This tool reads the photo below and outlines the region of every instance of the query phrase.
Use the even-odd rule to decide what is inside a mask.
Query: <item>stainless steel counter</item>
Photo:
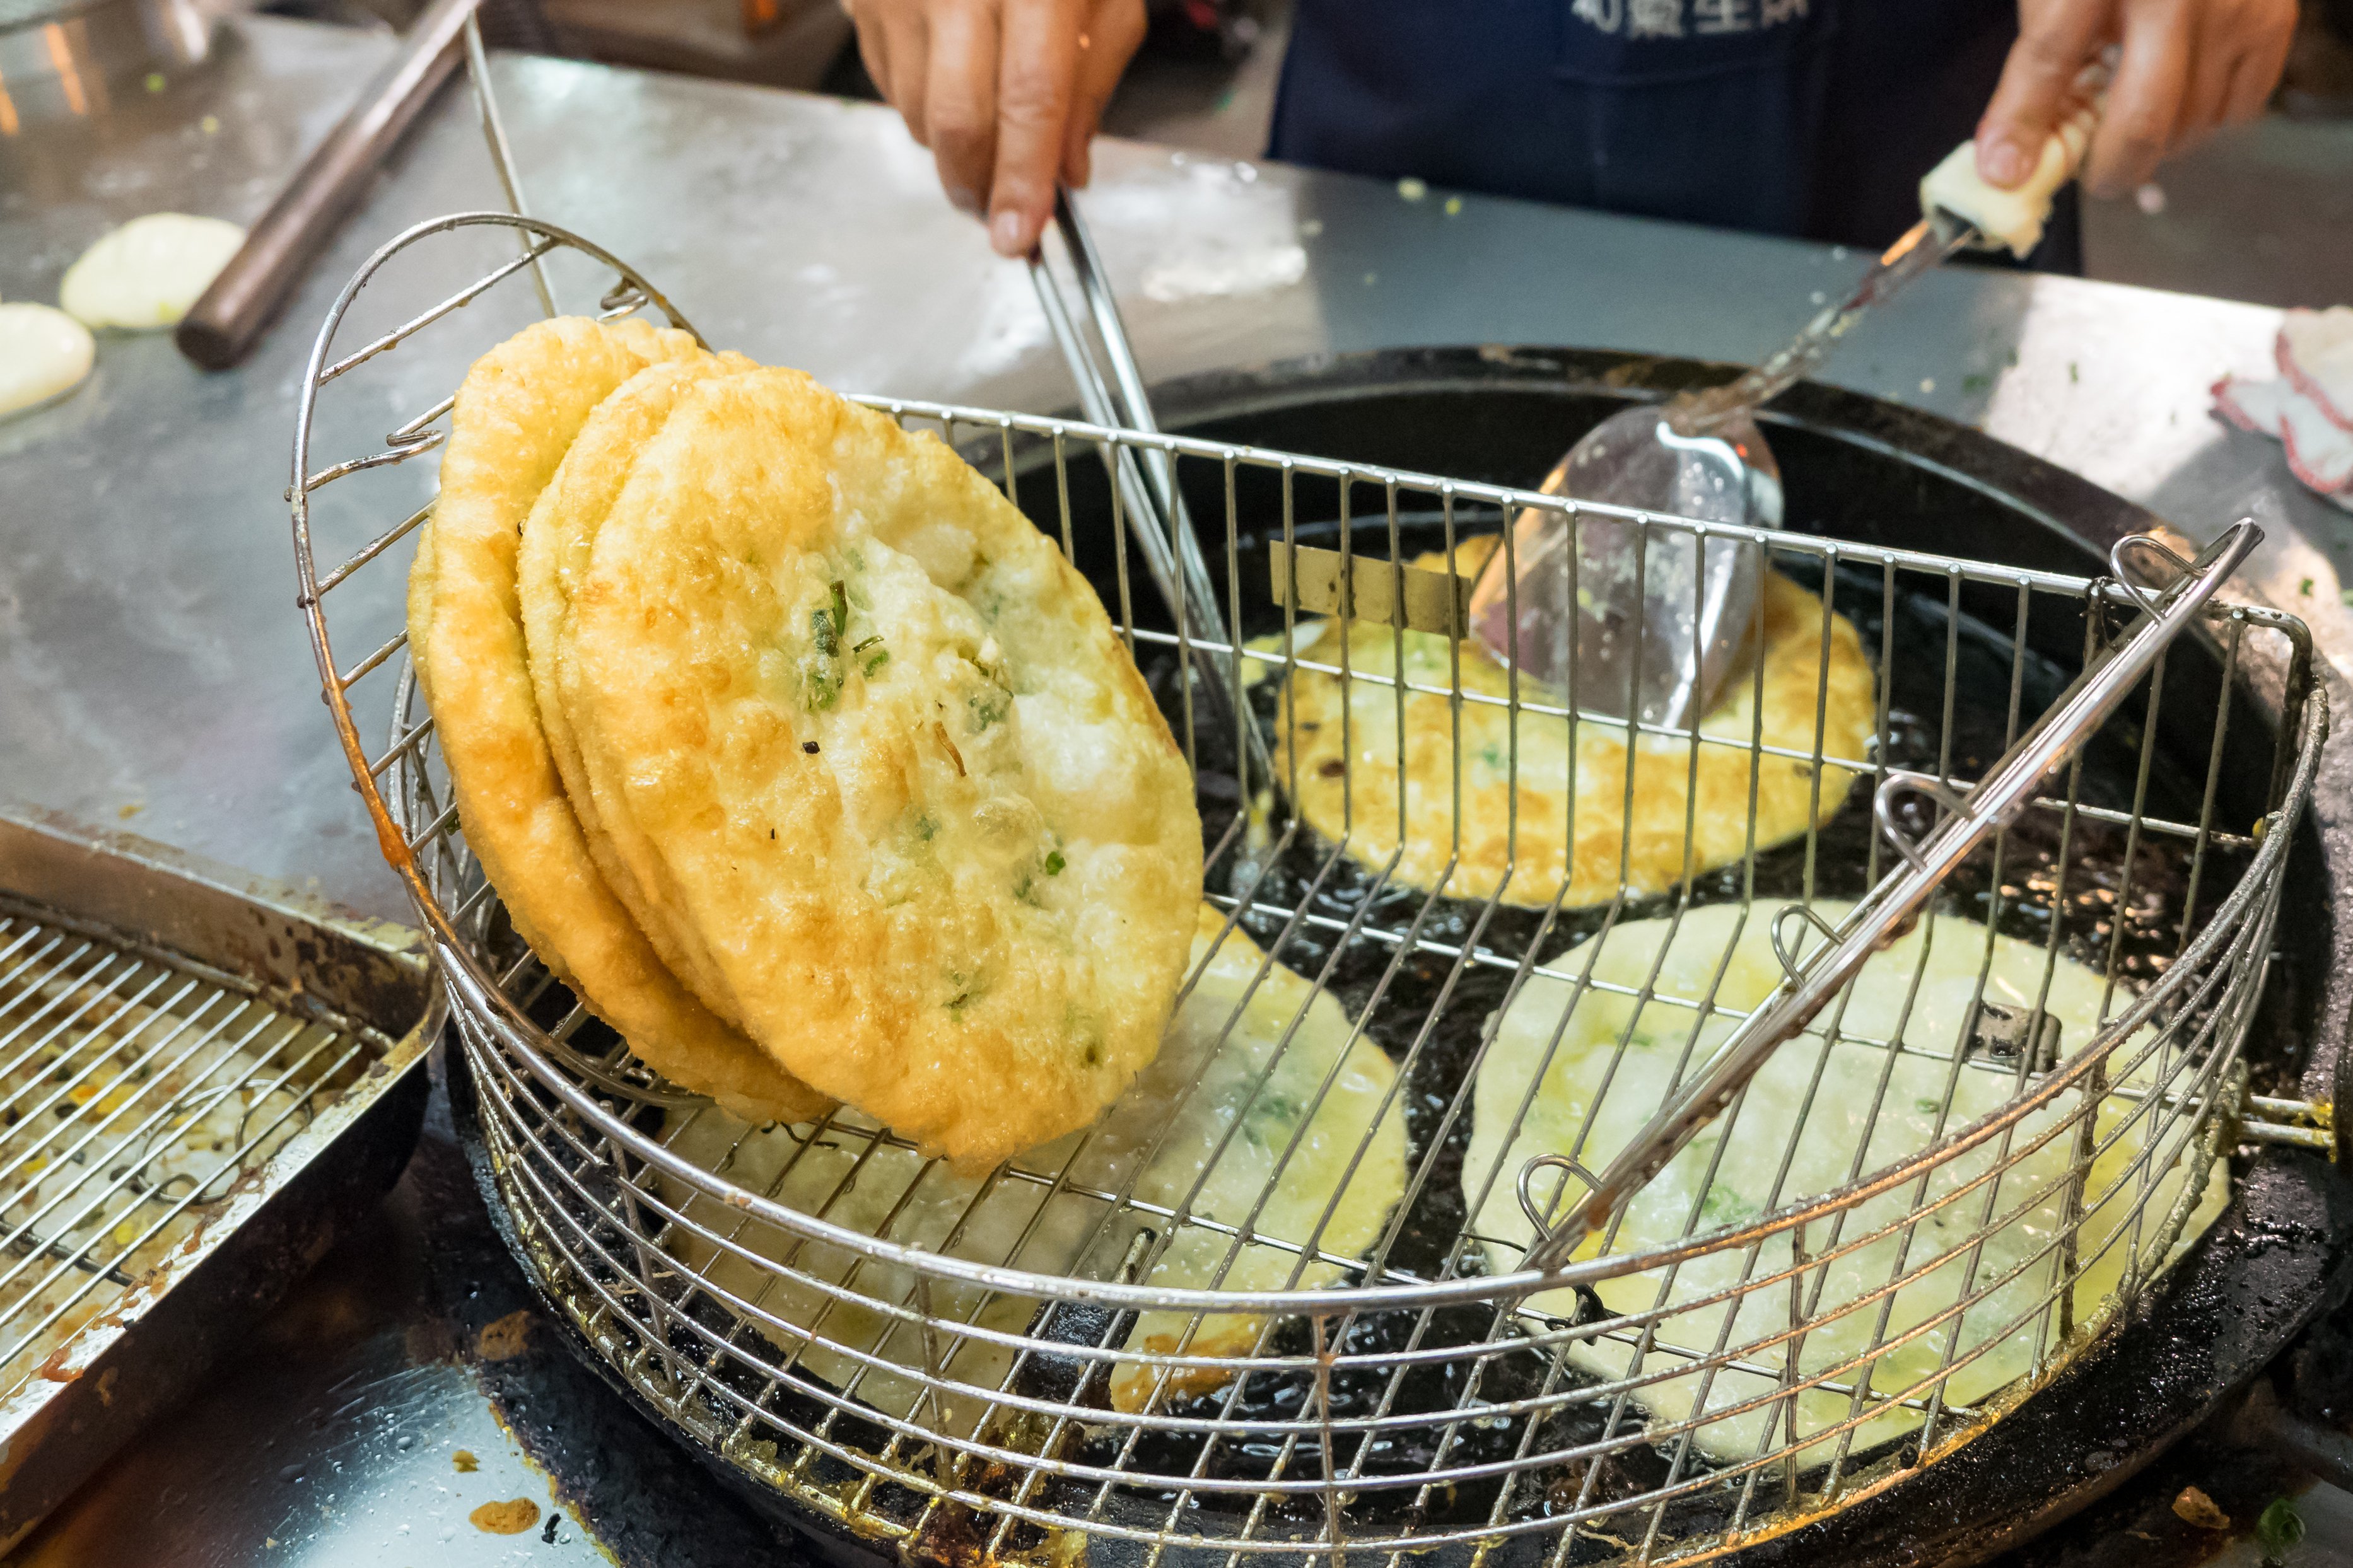
[[[375,244],[417,218],[496,201],[470,104],[452,92],[246,368],[218,376],[194,371],[159,336],[106,338],[94,383],[62,405],[0,427],[0,790],[108,826],[131,813],[139,830],[396,917],[402,910],[329,744],[292,600],[282,503],[294,387],[309,341],[332,292]],[[644,268],[717,343],[807,368],[842,387],[1051,409],[1070,397],[1024,276],[938,197],[928,161],[886,110],[816,98],[544,59],[510,58],[496,68],[532,204]],[[1417,202],[1379,183],[1108,145],[1085,205],[1124,295],[1147,374],[1407,343],[1574,343],[1745,360],[1770,348],[1861,263],[1823,247],[1433,191]],[[2353,644],[2334,568],[2353,563],[2353,521],[2292,486],[2275,447],[2211,419],[2206,387],[2225,371],[2264,372],[2276,316],[2270,310],[2063,279],[1958,268],[1927,280],[1856,337],[1829,378],[1971,422],[2159,510],[2196,534],[2251,510],[2275,537],[2261,568],[2269,591]],[[107,225],[163,205],[250,218],[297,148],[319,135],[387,47],[380,40],[280,21],[238,23],[208,75],[134,100],[100,124],[35,125],[0,142],[0,299],[52,298],[62,268]],[[402,351],[395,398],[403,415],[435,400],[508,322],[489,318]],[[382,574],[375,604],[337,604],[349,647],[397,615]],[[388,405],[343,411],[354,443],[384,429]]]
[[[218,376],[194,371],[162,337],[107,337],[93,383],[62,405],[0,426],[0,792],[200,850],[385,916],[405,913],[334,752],[294,605],[282,489],[299,371],[326,303],[369,249],[412,221],[498,199],[470,103],[445,99],[248,367]],[[597,1561],[734,1562],[775,1550],[744,1515],[630,1424],[600,1453],[566,1449],[530,1415],[542,1404],[598,1397],[558,1353],[463,1371],[450,1358],[519,1300],[443,1142],[432,1140],[375,1237],[338,1257],[185,1421],[132,1452],[25,1549],[33,1563]],[[928,159],[880,109],[560,61],[502,58],[495,70],[534,209],[628,257],[666,289],[715,343],[806,368],[843,387],[1049,410],[1071,400],[1025,278],[937,196]],[[1431,191],[1418,201],[1377,183],[1107,145],[1085,206],[1123,294],[1148,375],[1407,343],[1573,343],[1739,360],[1773,347],[1862,263],[1827,248]],[[2353,582],[2353,521],[2294,488],[2274,446],[2210,419],[2206,387],[2224,372],[2267,372],[2274,310],[2063,279],[1959,269],[1928,279],[1855,338],[1829,379],[1971,422],[2161,510],[2196,535],[2252,511],[2274,535],[2258,570],[2265,592],[2312,617],[2337,664],[2353,674],[2353,620],[2338,603],[2338,570]],[[238,22],[205,73],[124,104],[101,123],[31,124],[0,142],[0,299],[47,299],[77,251],[113,222],[164,206],[249,219],[387,50],[382,40],[277,21]],[[520,321],[487,310],[406,350],[379,403],[336,406],[325,437],[362,442],[447,393],[472,353]],[[552,1535],[484,1536],[464,1520],[476,1502],[549,1492],[525,1452],[554,1468],[567,1520]],[[396,625],[397,574],[380,571],[335,606],[347,647],[369,647]],[[558,277],[575,308],[588,303],[585,278]],[[368,519],[322,510],[323,526],[360,529]],[[455,1447],[479,1454],[480,1471],[453,1470]],[[692,1540],[659,1524],[685,1510]]]

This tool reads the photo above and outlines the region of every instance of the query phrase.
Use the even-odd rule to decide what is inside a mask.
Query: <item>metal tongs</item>
[[[1103,453],[1114,484],[1115,516],[1123,512],[1155,587],[1167,607],[1199,679],[1194,689],[1208,703],[1215,723],[1230,726],[1236,742],[1241,800],[1274,776],[1264,737],[1243,695],[1238,650],[1219,607],[1217,591],[1178,486],[1173,447],[1109,444]],[[1142,376],[1098,253],[1067,188],[1057,188],[1055,224],[1104,363],[1099,364],[1039,245],[1028,258],[1032,280],[1053,336],[1068,363],[1087,421],[1151,437],[1158,435]]]
[[[1908,931],[1941,884],[1980,843],[2015,820],[2037,797],[2037,788],[2111,714],[2173,639],[2202,615],[2209,601],[2263,537],[2252,520],[2242,519],[2190,562],[2148,534],[2128,536],[2113,546],[2108,561],[2115,583],[2143,612],[2129,632],[2082,675],[1987,777],[1965,792],[1936,775],[1890,769],[1873,799],[1877,827],[1897,852],[1901,864],[1835,929],[1802,904],[1785,905],[1774,914],[1768,934],[1785,972],[1781,984],[1736,1027],[1695,1078],[1683,1085],[1598,1175],[1565,1155],[1548,1152],[1527,1160],[1517,1178],[1518,1201],[1537,1234],[1523,1267],[1547,1271],[1565,1265],[1587,1237],[1608,1227],[1638,1193],[1730,1104],[1778,1047],[1798,1035],[1853,979],[1868,958]],[[1947,809],[1942,822],[1915,844],[1895,824],[1893,804],[1903,794],[1925,794]],[[2126,559],[2134,551],[2155,555],[2179,574],[2172,582],[2154,590],[2136,584]],[[1821,935],[1810,952],[1794,953],[1783,943],[1782,930],[1792,918],[1805,921]],[[1587,1189],[1566,1218],[1554,1219],[1568,1176]],[[1547,1201],[1539,1201],[1533,1181],[1547,1168],[1565,1175]]]

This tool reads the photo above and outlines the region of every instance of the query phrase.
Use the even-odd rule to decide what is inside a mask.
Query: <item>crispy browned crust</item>
[[[643,889],[664,875],[650,849],[626,822],[607,823],[596,810],[592,788],[567,715],[572,668],[565,656],[573,586],[585,568],[596,532],[624,485],[639,447],[664,426],[682,394],[699,380],[757,368],[742,355],[730,353],[658,362],[637,373],[599,404],[575,437],[553,479],[540,494],[523,526],[518,564],[519,598],[538,714],[554,761],[596,868],[669,968],[711,1011],[733,1026],[740,1016],[721,975],[694,930],[668,917],[668,901],[652,899]]]
[[[434,515],[410,581],[411,637],[468,842],[502,898],[518,931],[590,1009],[619,1031],[644,1060],[675,1082],[763,1120],[804,1120],[828,1104],[702,1005],[667,969],[598,871],[550,755],[528,671],[515,578],[520,526],[593,409],[613,390],[649,363],[687,359],[702,353],[690,335],[629,321],[609,326],[569,317],[534,324],[475,363],[457,395]]]
[[[1202,851],[1188,770],[1132,661],[1086,583],[996,489],[930,436],[914,436],[791,371],[767,370],[698,383],[641,453],[573,593],[571,714],[600,818],[643,836],[663,870],[644,890],[706,943],[752,1037],[797,1076],[965,1165],[985,1164],[1089,1122],[1153,1056],[1175,994],[1199,899]]]

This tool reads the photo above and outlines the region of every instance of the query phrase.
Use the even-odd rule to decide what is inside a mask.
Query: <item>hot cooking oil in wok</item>
[[[1556,912],[1488,907],[1388,885],[1308,830],[1292,831],[1279,797],[1257,825],[1244,824],[1228,749],[1206,729],[1198,737],[1205,830],[1214,845],[1230,826],[1238,850],[1210,868],[1211,886],[1269,908],[1303,907],[1327,921],[1294,926],[1282,952],[1303,970],[1335,958],[1329,984],[1407,1071],[1409,1168],[1420,1179],[1383,1259],[1397,1274],[1425,1278],[1484,1272],[1484,1249],[1470,1242],[1461,1173],[1474,1119],[1451,1108],[1465,1089],[1483,1023],[1501,1005],[1519,955],[1533,944],[1548,962],[1598,932],[1609,907]],[[1937,907],[2038,949],[2048,942],[2054,902],[2063,920],[2059,950],[2072,963],[2115,974],[2126,992],[2151,984],[2175,957],[2188,908],[2191,847],[2184,840],[2084,817],[2032,810],[1947,881]],[[1980,774],[2065,687],[2069,670],[2029,650],[2014,668],[2010,637],[1951,611],[1942,598],[1898,591],[1890,605],[1876,571],[1834,581],[1832,603],[1855,624],[1887,687],[1886,714],[1873,760],[1968,780]],[[1694,905],[1752,901],[1764,911],[1801,897],[1848,900],[1863,894],[1889,862],[1869,818],[1866,777],[1842,809],[1813,834],[1693,880]],[[1366,1518],[1486,1518],[1495,1507],[1521,1518],[1637,1495],[1667,1480],[1668,1456],[1637,1446],[1598,1459],[1526,1472],[1503,1498],[1504,1482],[1357,1492],[1350,1509]],[[1407,1476],[1430,1468],[1443,1441],[1445,1465],[1468,1467],[1601,1438],[1609,1404],[1556,1405],[1531,1435],[1525,1416],[1471,1419],[1349,1438],[1340,1463],[1360,1476]],[[1532,1351],[1472,1362],[1423,1365],[1405,1373],[1342,1369],[1330,1380],[1334,1415],[1460,1410],[1467,1401],[1500,1405],[1562,1390],[1561,1373]],[[1277,1440],[1212,1443],[1152,1434],[1130,1463],[1146,1473],[1261,1477],[1321,1464]],[[1341,1330],[1350,1355],[1485,1340],[1495,1331],[1493,1307],[1358,1316]],[[2078,773],[2053,785],[2084,805],[2131,812],[2140,754],[2118,723],[2088,744]],[[1173,1414],[1294,1421],[1316,1396],[1310,1376],[1261,1373],[1210,1399],[1170,1405]],[[2195,822],[2202,783],[2178,773],[2161,752],[2154,758],[2142,809],[2149,816]],[[1333,933],[1363,918],[1359,930],[1413,931],[1426,943],[1472,943],[1504,961],[1456,965],[1451,955],[1373,939],[1335,943]],[[1669,1509],[1670,1534],[1721,1528],[1732,1506],[1731,1494],[1700,1493]],[[2245,851],[2210,847],[2196,911],[2202,920],[2232,885]],[[1627,901],[1620,921],[1671,912],[1681,901],[1674,893]],[[1271,1349],[1297,1356],[1312,1348],[1308,1324],[1285,1323]],[[1261,721],[1275,719],[1279,669],[1251,688]],[[1172,659],[1149,671],[1171,714],[1178,712]],[[1297,1499],[1285,1505],[1303,1531],[1316,1527],[1321,1503]],[[1853,1456],[1903,1443],[1902,1433],[1865,1433]],[[1914,801],[1906,826],[1918,833],[1933,819]],[[1693,1451],[1679,1474],[1704,1472],[1708,1456]],[[1266,919],[1250,928],[1271,941],[1279,923]],[[1366,547],[1388,556],[1386,536]]]
[[[1466,1101],[1483,1023],[1503,1005],[1518,956],[1533,945],[1548,965],[1601,930],[1609,907],[1558,912],[1496,907],[1386,886],[1304,828],[1284,839],[1281,804],[1252,843],[1226,738],[1204,729],[1195,738],[1207,840],[1229,848],[1209,869],[1212,889],[1328,918],[1292,925],[1251,912],[1241,926],[1293,972],[1324,977],[1326,991],[1404,1075],[1406,1203],[1377,1250],[1393,1278],[1479,1275],[1492,1267],[1465,1207],[1462,1175],[1476,1121]],[[1937,908],[2040,947],[2063,877],[2063,953],[2136,989],[2159,975],[2176,951],[2189,886],[2187,845],[2143,833],[2126,862],[2123,826],[2033,811],[1949,880]],[[1471,1415],[1339,1438],[1333,1462],[1369,1482],[1346,1503],[1347,1518],[1368,1524],[1523,1520],[1639,1497],[1668,1482],[1673,1458],[1639,1441],[1602,1457],[1436,1489],[1377,1484],[1430,1469],[1495,1464],[1638,1430],[1644,1413],[1590,1400],[1553,1404],[1537,1415]],[[1833,583],[1833,598],[1887,679],[1887,708],[1873,760],[1968,778],[1978,775],[2064,687],[2065,669],[2028,653],[2012,720],[2010,639],[1926,597],[1898,594],[1890,616],[1876,574]],[[1538,1301],[1499,1331],[1493,1305],[1369,1313],[1327,1321],[1328,1347],[1352,1358],[1496,1340],[1495,1354],[1331,1373],[1327,1406],[1335,1418],[1453,1412],[1560,1396],[1595,1372],[1519,1346],[1529,1330],[1606,1314],[1604,1301],[1587,1292]],[[1177,1493],[1162,1479],[1194,1474],[1240,1480],[1320,1474],[1322,1457],[1275,1433],[1239,1438],[1081,1422],[1064,1424],[1050,1445],[1060,1458],[1124,1468],[1139,1479],[1098,1500],[1091,1485],[965,1465],[959,1483],[986,1496],[1029,1486],[1029,1507],[1143,1521],[1162,1520]],[[1868,818],[1867,782],[1815,833],[1693,880],[1693,905],[1853,899],[1886,865]],[[1166,1416],[1295,1424],[1321,1397],[1311,1373],[1262,1370],[1207,1387],[1166,1389],[1155,1408]],[[2072,786],[2083,805],[2130,811],[2139,756],[2112,733],[2094,740]],[[1322,1500],[1195,1492],[1188,1509],[1259,1510],[1264,1531],[1314,1533],[1326,1524]],[[1016,1378],[1021,1393],[1110,1409],[1106,1380],[1035,1355]],[[1130,1342],[1134,1321],[1066,1308],[1033,1310],[1028,1333],[1097,1344]],[[1739,1489],[1730,1483],[1670,1503],[1662,1527],[1670,1537],[1705,1533],[1729,1523]],[[2199,792],[2158,758],[2147,788],[2148,814],[2194,821]],[[1361,915],[1360,931],[1414,931],[1425,943],[1471,943],[1504,962],[1457,964],[1450,954],[1379,939],[1334,940]],[[1296,1318],[1269,1326],[1264,1353],[1303,1358],[1315,1349],[1315,1327]],[[2227,892],[2242,856],[2211,848],[2198,898],[2201,915]],[[1173,652],[1145,664],[1172,722],[1183,722]],[[992,1436],[1018,1452],[1049,1447],[1044,1426],[1010,1421]],[[824,1415],[809,1398],[745,1382],[743,1395],[792,1406],[797,1421]],[[1623,906],[1620,922],[1672,912],[1680,900],[1672,891]],[[1905,1441],[1901,1431],[1864,1435],[1854,1459]],[[1713,1464],[1704,1446],[1683,1456],[1677,1476],[1703,1475]],[[1261,719],[1273,716],[1279,675],[1252,690]],[[835,1437],[864,1446],[853,1424],[836,1423]],[[1955,658],[1949,710],[1943,656],[1949,643]],[[1884,659],[1890,641],[1915,657]]]

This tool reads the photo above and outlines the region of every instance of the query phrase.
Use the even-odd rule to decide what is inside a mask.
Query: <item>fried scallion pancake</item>
[[[661,428],[684,391],[703,379],[756,369],[754,362],[733,353],[659,362],[637,373],[596,405],[524,521],[517,565],[519,599],[534,693],[548,748],[597,868],[666,964],[709,1009],[732,1025],[739,1019],[732,999],[694,929],[666,917],[675,899],[657,900],[643,890],[666,874],[642,839],[600,818],[569,717],[571,668],[565,658],[573,588],[586,565],[597,530],[626,481],[638,448]]]
[[[1201,889],[1202,850],[1190,771],[1092,589],[1016,508],[934,436],[913,434],[789,370],[763,370],[697,382],[638,452],[572,591],[565,697],[598,816],[617,846],[644,844],[663,873],[638,882],[659,918],[696,933],[750,1036],[795,1075],[969,1170],[1089,1123],[1153,1057],[1173,1003]]]
[[[1298,649],[1301,659],[1338,668],[1345,649],[1348,681],[1331,672],[1300,668],[1286,681],[1275,726],[1277,774],[1308,824],[1376,871],[1396,860],[1392,881],[1470,900],[1493,897],[1521,907],[1589,906],[1623,892],[1644,897],[1742,858],[1752,849],[1750,790],[1755,789],[1753,848],[1758,853],[1827,820],[1839,810],[1855,773],[1835,762],[1866,760],[1876,716],[1873,672],[1853,626],[1822,603],[1786,576],[1764,574],[1762,681],[1743,673],[1702,723],[1697,752],[1686,737],[1642,736],[1636,744],[1630,799],[1625,727],[1599,721],[1570,721],[1523,710],[1518,716],[1515,776],[1509,674],[1472,643],[1411,630],[1402,632],[1404,678],[1409,686],[1400,725],[1396,683],[1400,634],[1384,624],[1328,622]],[[1456,571],[1474,575],[1494,543],[1483,537],[1456,546]],[[1462,693],[1458,742],[1452,690],[1458,668]],[[1444,555],[1432,552],[1415,564],[1444,571]],[[1459,843],[1454,794],[1459,756],[1461,800]],[[1752,740],[1797,756],[1753,752]]]
[[[1204,907],[1191,948],[1197,977],[1174,1018],[1164,1050],[1096,1126],[1026,1154],[989,1182],[876,1139],[872,1123],[846,1110],[806,1146],[782,1129],[758,1131],[712,1110],[672,1112],[671,1151],[775,1200],[850,1229],[976,1261],[1102,1279],[1127,1275],[1170,1288],[1318,1289],[1376,1240],[1403,1193],[1406,1145],[1394,1066],[1327,994],[1267,956]],[[739,1212],[669,1182],[665,1190],[690,1218],[765,1260],[757,1265],[678,1227],[668,1248],[711,1288],[790,1326],[762,1331],[806,1371],[871,1405],[959,1438],[976,1435],[987,1400],[1013,1371],[1014,1346],[935,1330],[928,1353],[923,1331],[867,1304],[920,1302],[911,1273],[744,1220]],[[1143,1313],[1123,1341],[1130,1350],[1206,1358],[1252,1354],[1266,1324],[1256,1315]],[[935,1283],[927,1293],[935,1318],[1016,1335],[1032,1331],[1045,1303],[1032,1297]],[[1109,1395],[1118,1409],[1138,1412],[1164,1382],[1162,1396],[1208,1391],[1230,1378],[1230,1370],[1123,1362],[1112,1374]],[[1190,1214],[1164,1246],[1131,1257],[1142,1234],[1167,1225],[1103,1199],[1132,1189],[1133,1202]],[[969,1390],[922,1399],[923,1384],[899,1369],[926,1369]],[[1253,1244],[1236,1247],[1231,1229],[1254,1213]]]
[[[610,325],[571,317],[534,324],[475,362],[456,396],[435,509],[411,571],[408,613],[412,656],[427,698],[468,843],[502,899],[516,930],[590,1010],[617,1030],[643,1060],[673,1081],[757,1120],[798,1120],[822,1113],[827,1102],[702,1005],[661,960],[598,869],[550,753],[526,660],[516,576],[517,541],[526,516],[597,404],[650,363],[691,361],[703,353],[690,335],[633,321]]]
[[[1636,1253],[1743,1223],[1877,1171],[1993,1112],[2018,1090],[2017,1066],[1963,1047],[1981,970],[1984,1002],[2056,1021],[2063,1058],[2093,1041],[2106,984],[2095,971],[1957,916],[1943,916],[1870,958],[1837,1015],[1840,1041],[1811,1032],[1782,1044],[1750,1083],[1736,1114],[1709,1127],[1635,1197],[1614,1237],[1596,1235],[1577,1256]],[[1597,952],[1574,948],[1549,967],[1656,997],[1638,1010],[1635,996],[1536,976],[1504,1012],[1474,1089],[1474,1125],[1462,1178],[1491,1268],[1510,1272],[1535,1235],[1514,1186],[1529,1158],[1561,1152],[1598,1171],[1650,1120],[1683,1071],[1688,1077],[1781,979],[1764,915],[1727,904],[1615,927]],[[1927,1381],[1950,1362],[1944,1405],[1971,1405],[2032,1371],[2038,1348],[2052,1343],[2069,1194],[2082,1099],[2072,1095],[2024,1120],[2010,1136],[1936,1167],[1923,1201],[1969,1189],[1905,1232],[1900,1226],[1803,1275],[1810,1328],[1799,1352],[1802,1375],[1826,1374],[1866,1356],[1870,1392],[1852,1441],[1855,1453],[1919,1427]],[[2188,1142],[2189,1123],[2161,1121],[2160,1074],[2182,1068],[2178,1051],[2125,1071],[2153,1038],[2146,1031],[2116,1047],[2111,1070],[2140,1095],[2106,1094],[2098,1106],[2070,1306],[2080,1325],[2115,1300],[2136,1249],[2151,1249],[2178,1203],[2192,1202],[2172,1256],[2210,1226],[2228,1199],[2227,1168]],[[1745,1460],[1792,1438],[1780,1393],[1793,1307],[1786,1287],[1665,1315],[1650,1354],[1638,1355],[1638,1330],[1569,1343],[1571,1363],[1601,1380],[1670,1373],[1723,1345],[1745,1364],[1664,1377],[1630,1394],[1655,1430],[1721,1411],[1694,1428],[1697,1449],[1716,1461]],[[1794,1267],[1792,1232],[1682,1262],[1599,1282],[1594,1289],[1613,1315],[1703,1300]],[[1864,1239],[1912,1212],[1917,1183],[1909,1183],[1806,1228],[1809,1258]],[[1794,1436],[1801,1442],[1851,1419],[1857,1368],[1796,1395]],[[1535,1310],[1573,1318],[1577,1293],[1566,1289],[1532,1297]],[[1821,902],[1815,909],[1835,925],[1847,907]],[[1915,1274],[1889,1299],[1877,1294],[1902,1274]],[[1712,994],[1716,1010],[1703,1022],[1695,1004]],[[1823,1436],[1809,1457],[1827,1459],[1833,1439]],[[2016,1157],[1991,1190],[1982,1177]],[[2010,1216],[1974,1247],[1990,1216]]]

